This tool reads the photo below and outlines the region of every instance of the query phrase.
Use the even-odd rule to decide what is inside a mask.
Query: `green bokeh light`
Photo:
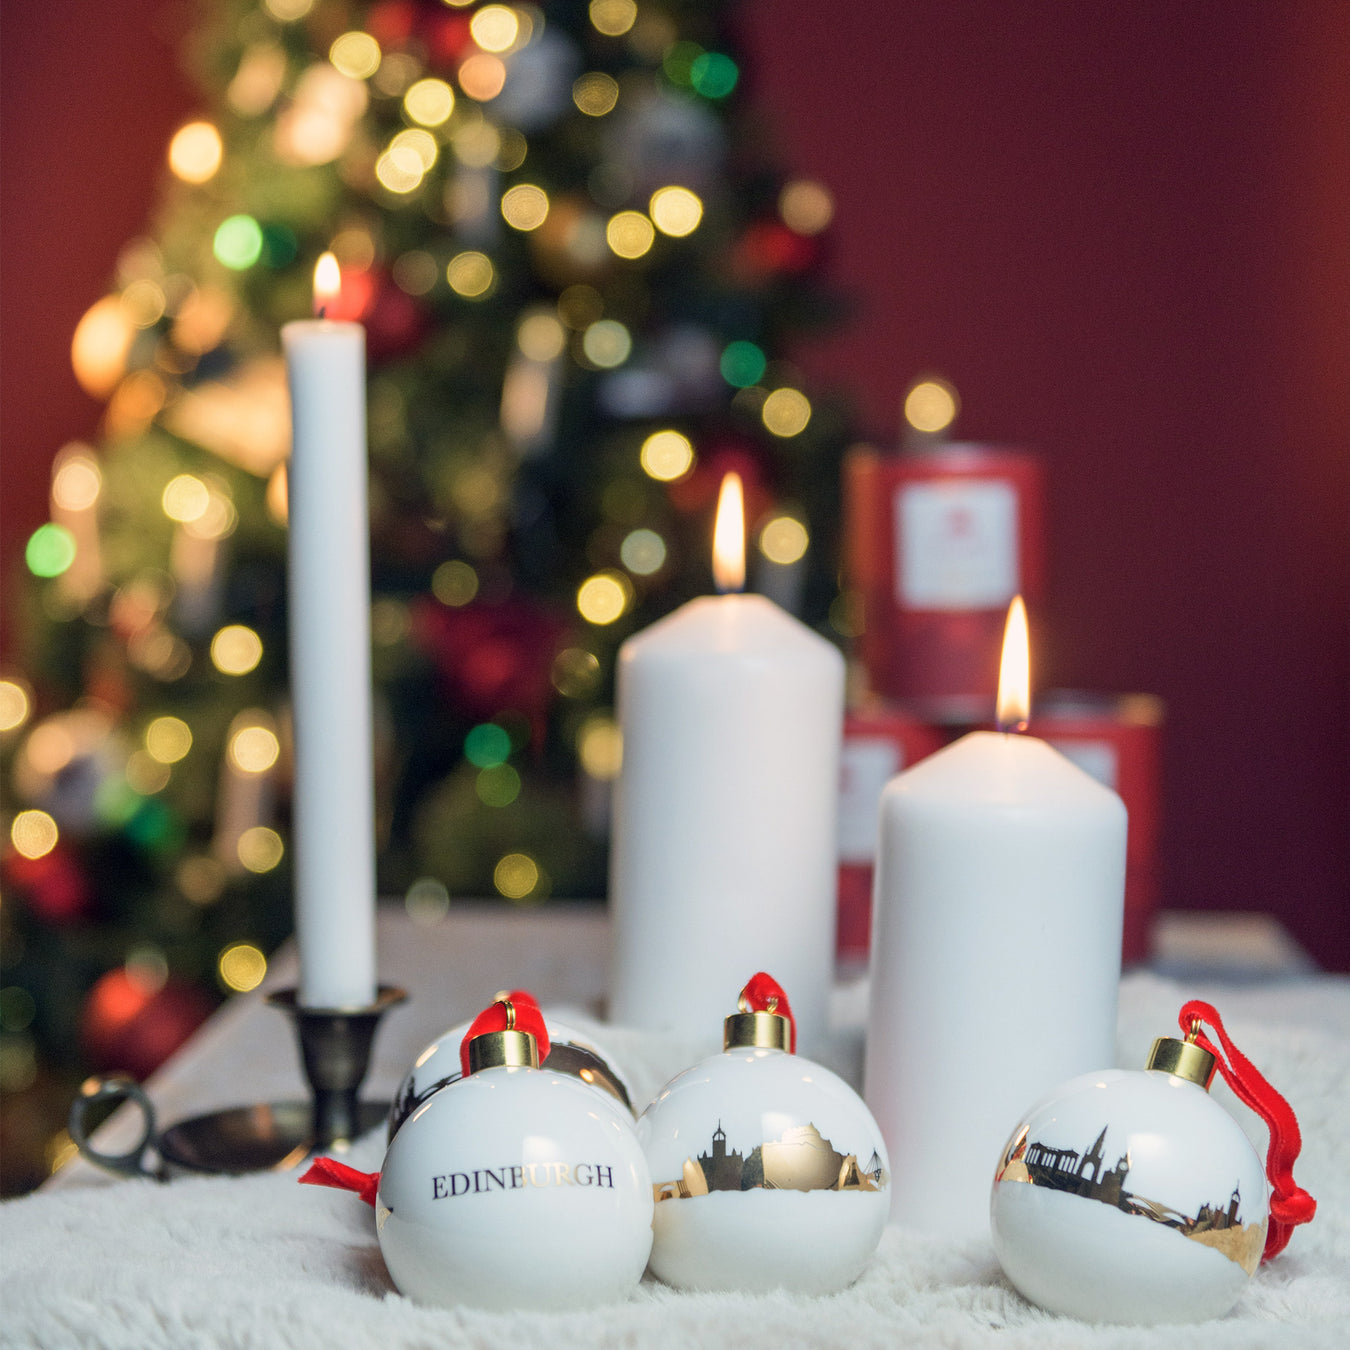
[[[671,83],[688,89],[692,82],[692,68],[695,62],[706,54],[699,45],[690,41],[681,41],[672,45],[665,53],[662,60],[662,69]]]
[[[465,757],[473,764],[484,769],[504,764],[511,752],[511,738],[506,730],[494,723],[485,723],[474,727],[466,736],[464,746]]]
[[[515,801],[521,790],[521,780],[517,771],[510,764],[499,764],[482,769],[477,776],[475,784],[477,795],[484,804],[493,807],[504,807]]]
[[[65,572],[72,564],[76,555],[76,545],[73,535],[63,526],[53,523],[47,523],[38,528],[31,536],[26,546],[25,559],[29,570],[35,575],[41,577],[55,577]]]
[[[697,93],[708,99],[721,99],[727,97],[736,86],[739,76],[738,66],[730,57],[718,52],[705,52],[693,59],[689,68],[689,82]]]
[[[729,384],[738,388],[746,388],[756,384],[764,375],[767,364],[765,353],[754,343],[742,339],[730,343],[723,351],[720,362],[722,376]]]
[[[247,215],[235,215],[224,220],[217,229],[213,241],[213,250],[216,257],[223,265],[234,270],[244,270],[254,265],[262,254],[264,243],[263,231],[256,220]]]

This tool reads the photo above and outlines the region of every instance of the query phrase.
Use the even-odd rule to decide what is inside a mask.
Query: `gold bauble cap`
[[[763,1048],[790,1051],[791,1043],[791,1024],[788,1018],[769,1011],[742,1011],[724,1018],[724,1051],[745,1048]]]
[[[1164,1072],[1197,1084],[1208,1091],[1217,1066],[1216,1057],[1189,1038],[1183,1040],[1169,1037],[1155,1039],[1147,1060],[1146,1070]]]
[[[514,1004],[505,993],[499,993],[493,1003],[504,1006],[506,1017],[506,1029],[482,1033],[468,1041],[468,1074],[492,1067],[539,1067],[538,1041],[533,1034],[517,1028]]]

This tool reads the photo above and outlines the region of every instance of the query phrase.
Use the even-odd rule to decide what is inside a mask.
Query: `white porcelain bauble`
[[[861,1098],[842,1079],[819,1065],[780,1049],[733,1048],[704,1060],[669,1082],[638,1120],[637,1130],[646,1154],[656,1196],[651,1270],[663,1281],[683,1289],[759,1291],[782,1287],[807,1294],[840,1290],[859,1276],[876,1248],[889,1213],[889,1163],[879,1127]]]
[[[611,1095],[632,1113],[631,1089],[608,1051],[591,1036],[551,1017],[545,1017],[551,1051],[540,1067],[572,1076]],[[405,1120],[437,1090],[461,1078],[461,1044],[471,1024],[466,1021],[444,1033],[422,1051],[404,1078],[391,1104],[387,1137],[391,1140]]]
[[[545,1069],[503,1066],[483,1069],[435,1093],[405,1121],[386,1151],[376,1203],[377,1232],[386,1264],[398,1290],[422,1304],[495,1309],[568,1310],[623,1300],[642,1277],[651,1247],[652,1191],[648,1169],[628,1112],[619,1103],[574,1078]]]
[[[1200,1084],[1166,1072],[1111,1070],[1076,1077],[1047,1094],[1017,1125],[1000,1159],[991,1194],[991,1227],[996,1251],[1007,1277],[1027,1299],[1049,1310],[1089,1321],[1134,1324],[1198,1321],[1221,1316],[1234,1305],[1262,1256],[1268,1216],[1268,1189],[1262,1163],[1238,1123]]]

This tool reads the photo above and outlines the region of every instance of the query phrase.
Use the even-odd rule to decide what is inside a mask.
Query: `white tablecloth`
[[[1342,1346],[1350,1311],[1350,982],[1336,976],[1184,983],[1136,972],[1122,986],[1118,1063],[1138,1066],[1154,1035],[1168,1033],[1185,998],[1200,996],[1218,1005],[1234,1038],[1296,1106],[1306,1138],[1297,1178],[1320,1202],[1317,1220],[1296,1232],[1287,1252],[1256,1275],[1236,1310],[1224,1320],[1193,1329],[1092,1327],[1038,1312],[1002,1281],[988,1242],[941,1243],[892,1227],[871,1267],[852,1289],[827,1298],[679,1294],[648,1279],[621,1306],[557,1316],[421,1309],[395,1292],[381,1261],[371,1210],[351,1195],[295,1186],[294,1174],[180,1180],[169,1185],[104,1180],[83,1162],[67,1169],[42,1193],[0,1206],[0,1345],[23,1346],[324,1348],[395,1347],[715,1346],[1156,1347],[1210,1343],[1231,1347]],[[478,1009],[500,986],[534,987],[546,1001],[593,1013],[603,992],[608,933],[600,913],[554,910],[538,914],[463,913],[430,931],[388,915],[381,922],[381,973],[410,987],[414,999],[388,1017],[369,1082],[370,1095],[388,1095],[429,1036]],[[303,1092],[292,1041],[282,1016],[251,996],[233,1001],[150,1086],[166,1121],[252,1100],[284,1099]],[[675,1040],[607,1028],[602,1034],[640,1095],[649,1095],[703,1048]],[[839,991],[836,1068],[856,1073],[858,1040],[848,1027],[862,1005],[857,987]],[[349,1161],[372,1170],[381,1164],[382,1137],[358,1142]],[[1218,1085],[1214,1091],[1262,1144],[1261,1127]],[[112,1125],[100,1142],[114,1149],[128,1123]]]

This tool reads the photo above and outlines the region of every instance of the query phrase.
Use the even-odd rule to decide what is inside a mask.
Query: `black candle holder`
[[[184,1120],[156,1134],[154,1108],[141,1086],[124,1075],[98,1076],[85,1081],[70,1110],[69,1134],[88,1160],[119,1174],[150,1176],[163,1181],[183,1173],[234,1174],[294,1167],[319,1150],[341,1149],[388,1118],[389,1102],[359,1100],[359,1089],[369,1067],[371,1048],[381,1016],[408,997],[402,989],[381,985],[375,1002],[365,1007],[311,1008],[299,1004],[297,989],[280,990],[266,997],[269,1005],[289,1013],[295,1025],[304,1072],[311,1089],[311,1099],[236,1107]],[[97,1102],[128,1102],[143,1115],[140,1143],[123,1154],[108,1154],[91,1145],[85,1115]]]

